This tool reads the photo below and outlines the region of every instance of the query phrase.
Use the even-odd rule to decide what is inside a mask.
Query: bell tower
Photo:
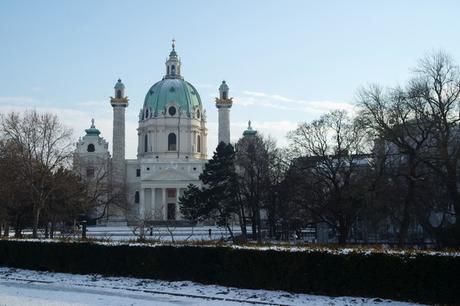
[[[232,98],[229,98],[229,88],[224,79],[219,88],[219,98],[217,98],[215,103],[218,110],[218,143],[223,142],[229,145],[230,141],[230,109],[233,103]]]
[[[115,96],[110,98],[111,105],[113,108],[113,137],[112,141],[113,147],[112,161],[113,171],[113,177],[114,181],[120,184],[124,184],[125,172],[125,110],[128,105],[129,98],[125,96],[125,87],[120,78],[114,87],[115,92]]]

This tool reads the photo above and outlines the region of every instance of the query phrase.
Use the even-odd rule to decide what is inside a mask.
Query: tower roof
[[[253,136],[257,134],[257,131],[252,128],[251,126],[251,122],[249,119],[248,124],[248,126],[246,130],[243,132],[243,136]]]
[[[91,120],[91,125],[89,129],[85,129],[85,131],[87,134],[87,136],[98,136],[100,133],[100,131],[96,128],[94,123],[94,119]]]

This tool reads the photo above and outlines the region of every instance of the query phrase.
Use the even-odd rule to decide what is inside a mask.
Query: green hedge
[[[460,257],[424,255],[389,255],[376,253],[368,255],[353,253],[346,255],[340,255],[323,252],[296,252],[235,249],[222,247],[162,246],[155,247],[118,245],[114,246],[86,243],[49,243],[1,240],[0,245],[0,265],[20,268],[84,274],[93,273],[114,276],[128,276],[159,279],[171,281],[178,280],[187,280],[204,283],[247,288],[255,288],[337,296],[342,295],[386,298],[427,303],[458,303],[460,292]]]

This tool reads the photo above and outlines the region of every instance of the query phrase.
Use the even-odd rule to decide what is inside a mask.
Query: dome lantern
[[[182,78],[180,74],[181,72],[181,62],[175,50],[175,39],[173,39],[172,42],[172,49],[167,60],[165,64],[166,66],[166,74],[164,78]]]
[[[251,127],[251,122],[249,119],[248,124],[248,126],[246,130],[243,132],[243,136],[246,137],[254,137],[257,133],[258,132]]]
[[[98,136],[100,133],[100,132],[95,126],[94,119],[91,120],[91,125],[89,129],[85,129],[85,131],[89,136],[94,135]]]

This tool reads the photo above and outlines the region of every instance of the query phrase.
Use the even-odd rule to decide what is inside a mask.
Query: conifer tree
[[[233,233],[230,226],[229,221],[232,215],[239,212],[237,200],[237,183],[234,164],[235,152],[232,145],[221,142],[218,146],[211,160],[206,164],[202,174],[199,176],[204,186],[200,191],[198,187],[189,185],[189,189],[180,200],[181,211],[187,219],[197,221],[211,217],[216,219],[219,225],[227,227],[231,237],[233,238]]]

